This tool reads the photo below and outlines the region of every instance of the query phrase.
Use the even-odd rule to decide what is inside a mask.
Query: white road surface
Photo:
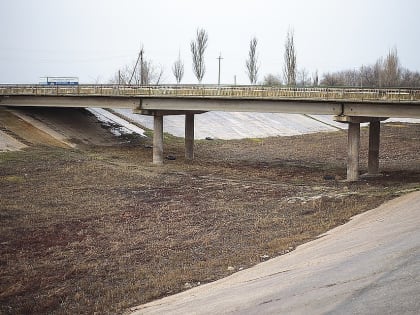
[[[330,231],[318,239],[300,246],[294,251],[251,268],[234,274],[224,279],[194,288],[188,291],[137,307],[132,315],[147,314],[420,314],[420,190],[391,201],[375,209],[354,217],[351,221]]]

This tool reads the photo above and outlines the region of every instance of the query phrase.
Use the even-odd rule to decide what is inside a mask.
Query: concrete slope
[[[345,124],[334,123],[330,118],[331,124],[327,124],[320,120],[314,119],[309,116],[293,114],[265,113],[233,112],[221,112],[216,111],[195,115],[195,139],[202,139],[209,137],[220,139],[263,138],[273,136],[290,136],[318,132],[335,131]],[[164,116],[164,132],[180,137],[184,137],[185,119],[183,115],[177,116]],[[147,128],[153,129],[153,117],[141,115],[133,114],[131,110],[117,109],[116,112],[124,116],[137,122]]]
[[[223,139],[261,138],[275,136],[289,136],[306,134],[310,133],[334,131],[347,128],[347,124],[340,123],[333,120],[333,116],[329,115],[311,115],[268,113],[232,112],[221,112],[215,111],[204,113],[199,115],[195,115],[195,139],[203,139],[207,137]],[[185,119],[183,115],[174,116],[164,116],[164,131],[178,137],[184,137]],[[153,129],[153,117],[135,114],[130,109],[116,109],[115,111],[120,115],[138,123],[146,128]],[[420,123],[420,119],[395,119],[391,121],[404,121],[414,123]]]
[[[16,139],[12,137],[6,133],[0,130],[0,152],[5,151],[13,151],[22,149],[26,147],[26,145]]]
[[[57,142],[67,147],[74,147],[79,144],[96,145],[113,145],[118,143],[118,138],[106,129],[102,128],[102,124],[93,114],[89,114],[85,109],[77,108],[26,108],[24,109],[16,109],[10,110],[13,114],[34,128],[53,138]],[[29,142],[34,143],[51,144],[42,138],[36,137],[32,137],[33,139],[28,139]],[[27,135],[21,135],[23,139],[27,139]]]
[[[300,246],[293,252],[232,275],[224,279],[172,296],[140,306],[133,314],[420,314],[420,192],[414,192],[391,201],[375,209],[354,217],[351,221],[330,231],[318,239]]]

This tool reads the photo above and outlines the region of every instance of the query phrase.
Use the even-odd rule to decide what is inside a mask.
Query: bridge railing
[[[420,89],[381,89],[359,88],[337,88],[319,87],[301,88],[297,87],[283,88],[259,86],[230,86],[196,85],[142,86],[114,85],[88,85],[66,86],[26,85],[0,85],[0,95],[7,96],[19,95],[36,96],[92,96],[137,97],[184,97],[244,99],[296,99],[341,101],[364,102],[420,102]]]

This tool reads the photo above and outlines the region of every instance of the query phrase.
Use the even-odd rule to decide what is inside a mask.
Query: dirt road
[[[415,192],[391,201],[375,209],[356,216],[349,222],[328,232],[320,238],[300,246],[294,251],[288,254],[271,260],[213,283],[192,289],[139,307],[132,315],[149,314],[355,314],[418,314],[420,307],[420,233],[418,226],[420,219],[420,192]]]

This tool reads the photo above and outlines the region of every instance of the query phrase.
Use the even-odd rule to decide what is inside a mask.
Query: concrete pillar
[[[153,164],[155,164],[159,165],[163,164],[163,116],[161,115],[154,115],[154,123],[153,144]]]
[[[185,159],[188,161],[192,161],[194,157],[194,114],[188,113],[185,116]]]
[[[347,181],[357,181],[359,178],[359,161],[360,139],[360,123],[354,123],[350,122],[348,130],[348,149],[347,172]]]
[[[380,134],[380,121],[376,121],[374,122],[370,122],[369,129],[369,143],[368,166],[368,175],[378,175],[379,173],[379,156]]]

